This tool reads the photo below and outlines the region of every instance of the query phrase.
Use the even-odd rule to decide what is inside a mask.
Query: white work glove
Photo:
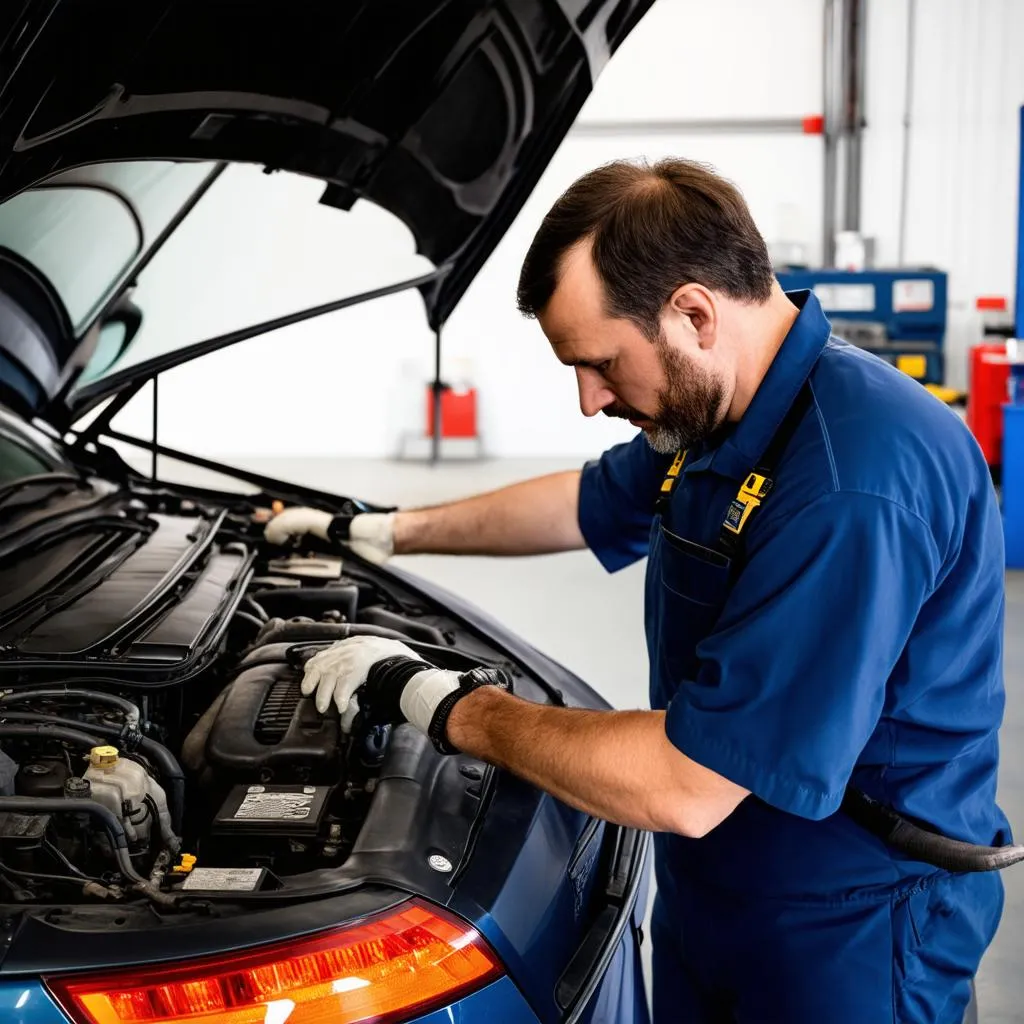
[[[395,513],[391,513],[362,513],[353,517],[348,528],[348,537],[344,542],[354,553],[373,564],[383,564],[394,554],[394,523]]]
[[[361,704],[369,724],[408,722],[430,738],[439,751],[452,752],[445,739],[447,716],[457,699],[478,686],[491,683],[510,690],[511,684],[502,672],[481,669],[465,674],[435,668],[400,641],[372,636],[357,636],[335,643],[307,660],[301,691],[304,696],[316,695],[316,706],[321,713],[325,713],[333,700],[342,715],[341,728],[347,733]],[[356,692],[364,687],[361,702],[357,701]]]
[[[328,530],[333,517],[330,513],[307,507],[293,507],[284,510],[270,520],[265,526],[264,535],[268,542],[275,545],[284,545],[293,538],[311,534],[324,540],[328,540]]]
[[[383,564],[394,552],[394,513],[364,513],[353,516],[348,525],[347,536],[341,539],[355,554],[374,564]],[[292,538],[310,533],[324,540],[329,539],[329,531],[334,518],[331,514],[317,509],[302,507],[285,509],[266,524],[264,535],[270,544],[283,545]]]
[[[320,713],[326,712],[332,700],[342,714],[342,727],[347,733],[351,728],[351,721],[358,706],[355,697],[356,691],[366,683],[371,669],[382,662],[398,658],[417,663],[423,667],[390,697],[398,697],[398,705],[380,709],[384,720],[401,720],[395,711],[426,734],[437,703],[459,687],[458,673],[435,669],[401,641],[372,636],[357,636],[336,643],[314,655],[306,662],[301,691],[305,697],[316,693],[315,704]]]

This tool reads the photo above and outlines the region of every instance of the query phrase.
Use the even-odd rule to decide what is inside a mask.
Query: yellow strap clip
[[[767,496],[772,486],[772,481],[764,476],[751,472],[740,489],[739,495],[746,495],[760,502],[760,500]]]
[[[667,472],[660,489],[661,493],[667,494],[671,492],[675,483],[676,479],[679,475],[685,462],[687,454],[687,450],[680,450],[674,458]]]
[[[723,528],[735,534],[740,534],[754,509],[758,507],[771,490],[773,482],[765,476],[751,472],[739,489],[735,498],[730,506],[723,524]]]

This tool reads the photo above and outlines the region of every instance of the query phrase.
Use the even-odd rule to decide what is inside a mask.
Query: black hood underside
[[[446,272],[423,287],[431,327],[442,324],[513,219],[569,128],[600,69],[652,0],[435,0],[427,3],[393,0],[264,4],[225,2],[88,2],[84,0],[12,0],[0,10],[0,200],[64,169],[95,162],[146,158],[251,162],[324,180],[323,202],[346,210],[361,196],[399,216],[413,232],[419,251]]]

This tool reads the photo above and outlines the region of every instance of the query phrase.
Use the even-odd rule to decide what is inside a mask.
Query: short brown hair
[[[632,320],[648,337],[657,338],[662,308],[678,285],[695,282],[741,301],[764,302],[770,297],[774,276],[766,245],[738,188],[700,163],[671,157],[649,165],[646,161],[613,161],[580,177],[556,202],[542,222],[525,257],[518,285],[517,304],[523,315],[535,316],[541,313],[556,289],[561,261],[566,252],[583,239],[592,240],[592,259],[605,289],[609,315]]]

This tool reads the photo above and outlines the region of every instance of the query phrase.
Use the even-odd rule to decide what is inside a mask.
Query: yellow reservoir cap
[[[173,872],[180,873],[189,873],[193,868],[197,860],[197,856],[187,853],[183,853],[180,857],[180,863],[173,868]]]
[[[117,747],[109,745],[104,745],[91,748],[89,758],[91,765],[95,767],[104,768],[114,767],[118,763],[119,751]]]

